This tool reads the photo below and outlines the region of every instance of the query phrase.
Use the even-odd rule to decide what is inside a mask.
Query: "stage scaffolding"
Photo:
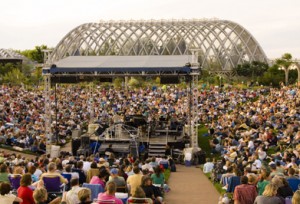
[[[192,55],[168,56],[71,56],[56,62],[46,61],[43,69],[44,85],[45,111],[45,134],[47,137],[48,144],[54,143],[55,137],[51,128],[51,109],[50,102],[51,86],[52,82],[57,83],[76,83],[86,81],[92,81],[96,79],[117,77],[142,76],[178,77],[183,76],[187,78],[190,84],[189,99],[189,125],[189,135],[191,138],[191,147],[198,148],[198,134],[197,125],[199,116],[198,105],[198,99],[199,95],[198,90],[198,80],[200,73],[200,69],[198,59],[198,50],[191,50]],[[57,100],[55,93],[55,101]],[[57,121],[54,122],[57,126]]]

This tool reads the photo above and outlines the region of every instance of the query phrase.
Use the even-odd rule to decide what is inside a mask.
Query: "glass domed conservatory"
[[[198,49],[200,66],[207,69],[230,71],[239,64],[249,61],[259,61],[267,63],[267,57],[259,44],[251,34],[244,28],[240,25],[234,22],[226,20],[210,19],[195,19],[191,20],[178,20],[118,21],[101,21],[97,23],[88,23],[80,25],[69,32],[58,44],[55,48],[50,58],[51,62],[55,62],[69,56],[103,56],[111,55],[126,56],[149,55],[190,55],[190,49]]]

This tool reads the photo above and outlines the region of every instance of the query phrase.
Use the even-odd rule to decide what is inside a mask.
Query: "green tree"
[[[11,71],[5,74],[3,80],[5,81],[3,82],[11,83],[13,85],[21,85],[22,83],[26,83],[27,79],[25,75],[18,69],[16,68]]]
[[[121,77],[118,77],[114,79],[113,82],[114,88],[121,88],[124,81],[125,80]]]
[[[33,65],[31,64],[22,64],[22,66],[21,70],[23,74],[27,77],[30,77],[32,73],[33,69]]]
[[[34,84],[38,84],[42,79],[42,67],[36,67],[33,71],[30,77],[30,81]]]
[[[20,54],[24,55],[26,57],[35,62],[42,63],[43,63],[44,59],[44,56],[42,50],[47,49],[49,48],[45,45],[40,45],[42,46],[35,46],[35,48],[31,50],[25,50],[20,52]]]
[[[252,61],[251,63],[247,62],[239,65],[235,68],[234,69],[239,76],[251,77],[251,78],[253,81],[255,77],[261,76],[269,69],[268,64],[262,62],[256,61]]]
[[[0,75],[4,75],[3,76],[7,73],[13,70],[13,69],[17,69],[21,70],[22,66],[20,63],[14,64],[16,63],[7,63],[3,64],[0,64]]]
[[[267,72],[266,72],[260,77],[259,78],[259,83],[265,85],[269,86],[269,85],[278,87],[280,84],[280,83],[284,81],[284,73],[278,69],[278,65],[274,65],[268,68]]]

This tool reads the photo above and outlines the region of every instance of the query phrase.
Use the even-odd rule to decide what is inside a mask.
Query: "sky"
[[[37,45],[45,44],[49,47],[55,47],[64,36],[70,31],[81,24],[103,20],[126,20],[172,19],[215,18],[234,21],[247,29],[255,38],[260,43],[268,58],[274,59],[279,57],[286,52],[291,53],[294,58],[300,58],[300,0],[204,0],[99,0],[0,0],[0,48],[24,50],[25,49],[32,49]]]

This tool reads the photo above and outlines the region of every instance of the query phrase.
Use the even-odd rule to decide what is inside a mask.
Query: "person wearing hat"
[[[97,163],[98,168],[103,167],[101,166],[108,167],[109,167],[109,165],[107,161],[103,158],[101,157],[99,160],[98,165]]]
[[[119,170],[116,168],[112,168],[110,171],[110,175],[108,183],[109,182],[115,182],[117,186],[117,190],[120,187],[126,187],[126,183],[124,178],[118,175]]]

